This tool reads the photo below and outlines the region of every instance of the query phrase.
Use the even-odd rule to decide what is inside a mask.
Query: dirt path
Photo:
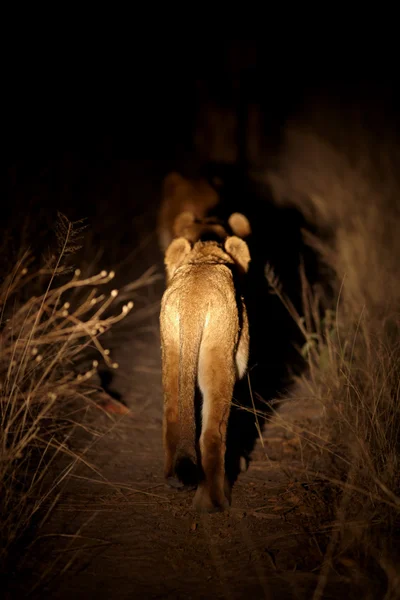
[[[130,350],[116,357],[121,363],[120,387],[131,390],[126,399],[131,412],[112,421],[101,414],[91,415],[91,422],[101,434],[84,456],[98,473],[81,465],[69,479],[59,504],[41,532],[34,563],[29,559],[32,579],[37,582],[51,563],[49,556],[56,562],[50,570],[54,575],[36,589],[39,598],[194,598],[310,598],[315,584],[315,576],[311,571],[321,560],[317,537],[312,531],[313,507],[309,492],[285,470],[301,459],[299,440],[272,422],[266,428],[262,445],[258,443],[248,472],[241,476],[234,488],[233,503],[230,512],[199,517],[191,509],[192,493],[175,492],[165,486],[162,477],[161,409],[162,405],[158,333],[152,317],[147,325],[147,332],[133,341]],[[309,417],[315,419],[316,413],[312,408]],[[130,357],[140,357],[132,363]]]

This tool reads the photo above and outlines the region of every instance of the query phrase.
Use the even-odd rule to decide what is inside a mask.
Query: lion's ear
[[[240,238],[236,236],[231,236],[226,239],[224,246],[227,253],[229,254],[244,273],[248,272],[249,263],[251,259],[249,250],[247,245],[245,241]]]
[[[241,213],[236,212],[231,214],[228,220],[228,223],[234,235],[241,238],[245,238],[251,234],[251,228],[250,223],[246,216]]]
[[[168,282],[172,278],[176,270],[183,262],[188,253],[191,251],[191,245],[187,239],[179,237],[181,238],[174,239],[168,247],[166,251],[164,260],[166,268]]]
[[[184,211],[179,214],[175,219],[173,227],[174,237],[181,237],[184,235],[185,231],[188,227],[192,226],[195,221],[195,216],[192,212],[188,211]]]

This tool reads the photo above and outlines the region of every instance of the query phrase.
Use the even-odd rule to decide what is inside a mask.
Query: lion
[[[248,270],[251,257],[246,242],[237,236],[229,236],[223,242],[209,241],[198,241],[193,244],[184,237],[175,238],[166,251],[165,258],[168,286],[162,298],[160,321],[164,399],[163,435],[165,455],[165,476],[170,485],[176,485],[176,478],[186,486],[198,486],[192,503],[197,511],[210,512],[227,509],[231,501],[230,483],[225,475],[226,432],[235,381],[242,378],[246,372],[249,352],[249,329],[246,308],[238,288],[241,279]],[[195,403],[195,390],[197,384],[202,394],[202,425],[198,445],[196,432]]]
[[[204,219],[212,209],[215,208],[219,201],[219,196],[216,190],[204,179],[188,179],[176,172],[171,172],[165,178],[163,184],[163,196],[158,216],[157,230],[159,243],[162,252],[165,252],[175,235],[174,225],[176,217],[181,213],[188,211],[194,214],[195,219]]]
[[[204,179],[196,179],[190,180],[173,171],[164,179],[163,198],[159,212],[157,230],[160,249],[164,253],[173,239],[179,237],[184,237],[192,243],[200,240],[207,241],[222,241],[229,235],[234,235],[246,239],[251,233],[251,228],[248,219],[240,213],[233,213],[225,223],[215,216],[209,216],[210,211],[215,209],[220,200],[217,191]],[[213,181],[216,187],[221,187],[222,181],[214,176]]]

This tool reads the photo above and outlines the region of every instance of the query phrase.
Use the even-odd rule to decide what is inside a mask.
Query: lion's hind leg
[[[228,346],[226,353],[221,346],[211,348],[203,347],[200,354],[199,369],[199,383],[203,396],[202,427],[200,439],[200,449],[203,478],[198,487],[194,500],[194,506],[197,510],[209,512],[223,510],[229,506],[230,500],[230,490],[226,488],[225,467],[226,434],[235,377],[235,365]]]

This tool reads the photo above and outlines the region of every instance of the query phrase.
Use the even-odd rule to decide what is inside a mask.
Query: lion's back
[[[225,265],[211,266],[204,265],[200,267],[185,269],[175,277],[172,283],[164,294],[162,302],[162,311],[166,316],[172,329],[183,320],[188,327],[190,323],[197,326],[198,322],[207,323],[220,327],[236,318],[237,310],[235,290],[231,273]]]

